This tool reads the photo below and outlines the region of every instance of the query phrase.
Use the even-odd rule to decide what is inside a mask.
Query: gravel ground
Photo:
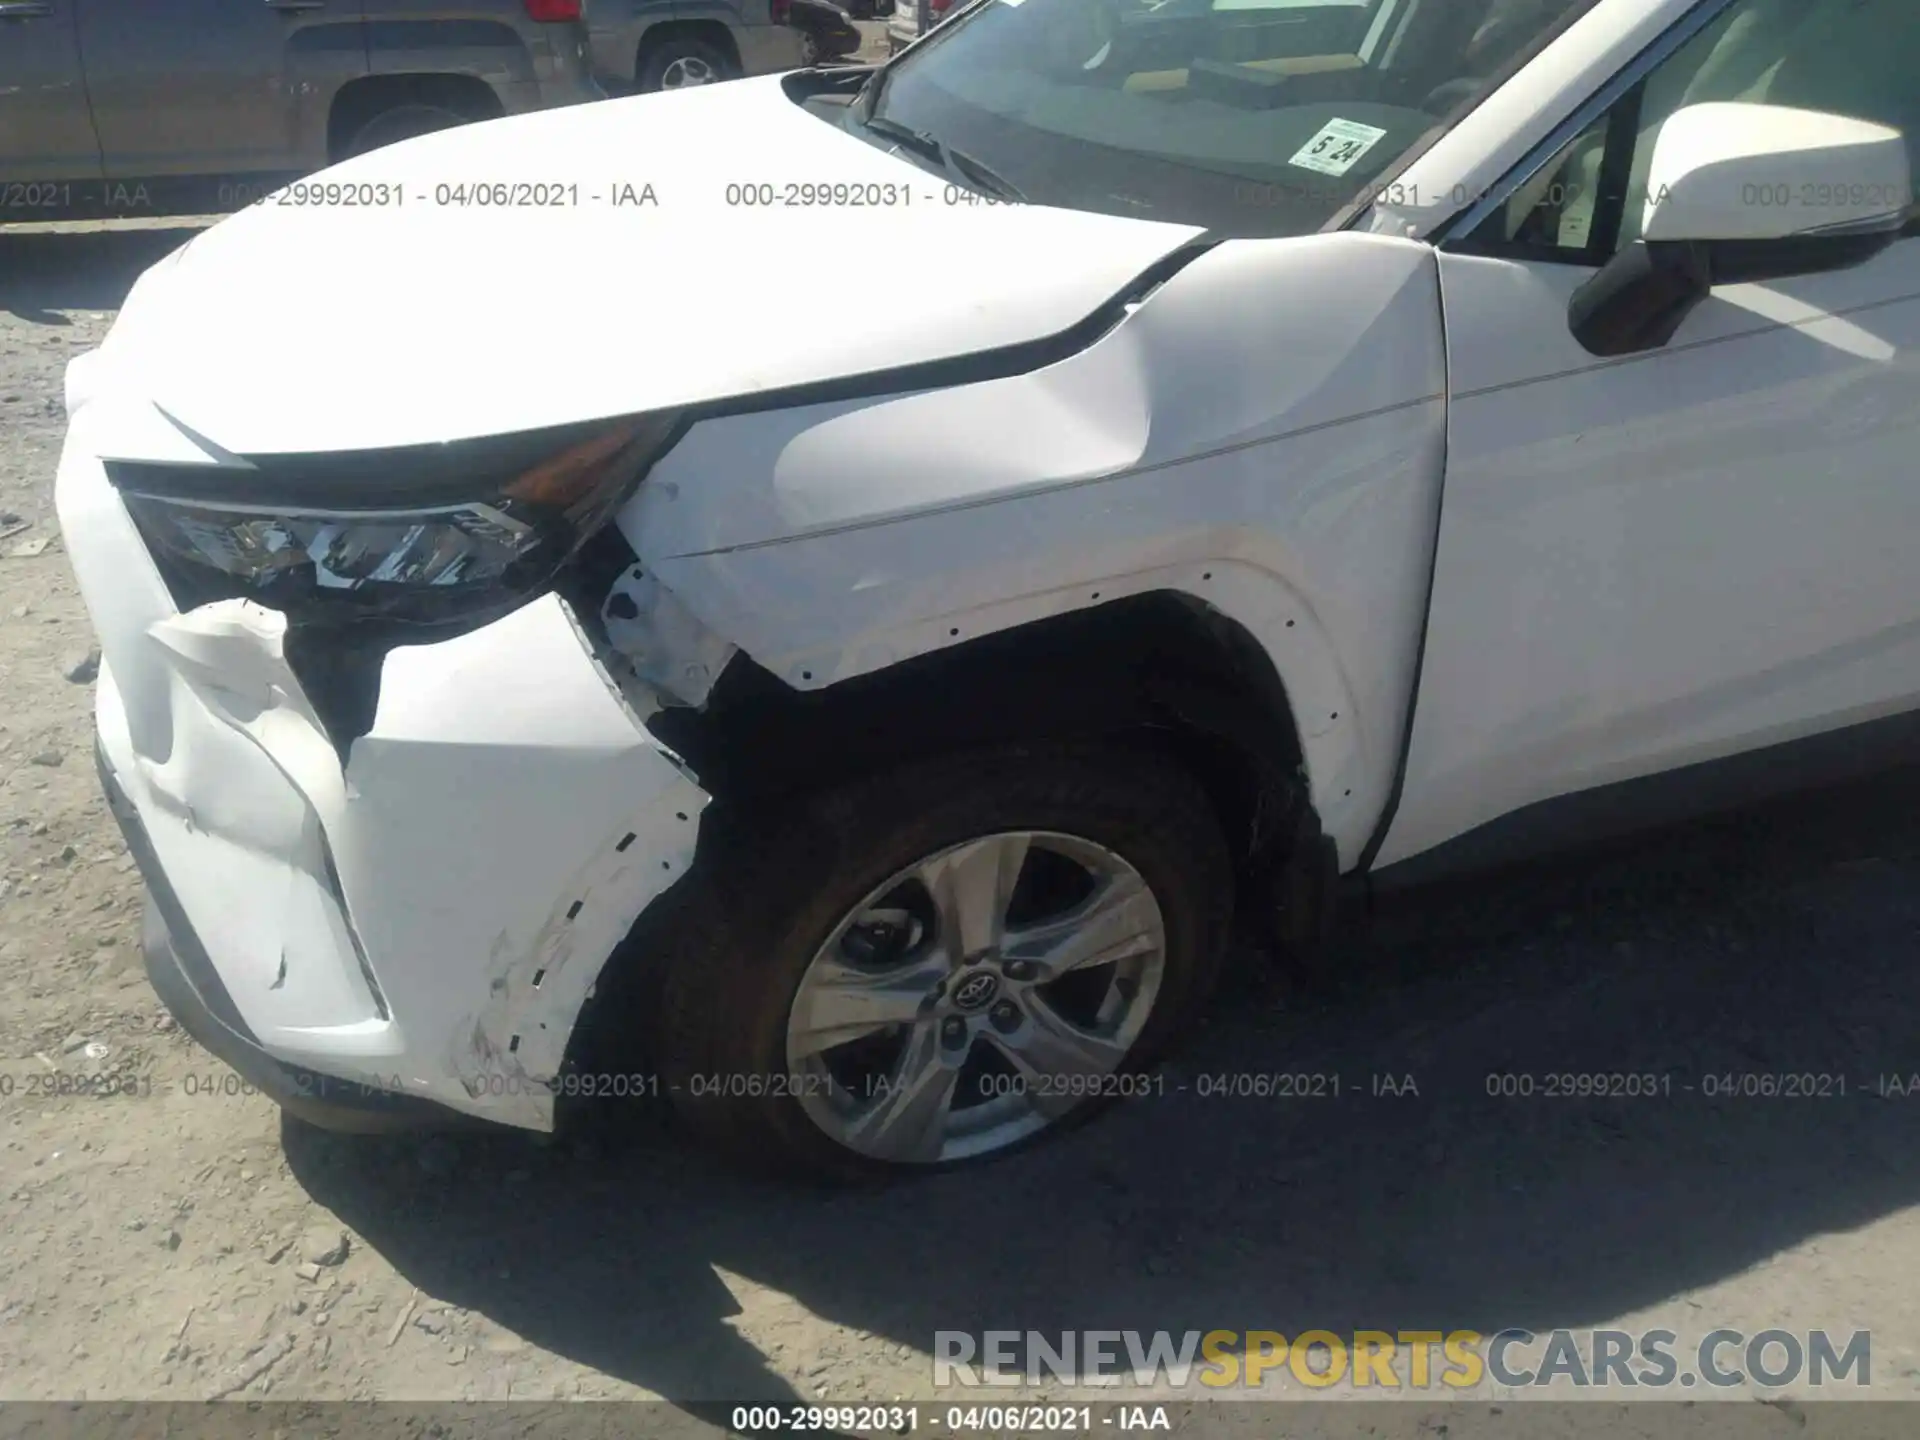
[[[139,885],[98,794],[90,760],[88,626],[56,531],[51,496],[64,361],[99,341],[134,274],[192,232],[161,225],[0,235],[0,967],[0,1398],[556,1398],[661,1395],[676,1400],[930,1397],[936,1329],[1249,1329],[1666,1327],[1693,1341],[1714,1328],[1873,1331],[1873,1396],[1911,1398],[1920,1379],[1920,1101],[1861,1094],[1875,1077],[1919,1073],[1920,773],[1903,774],[1590,857],[1404,900],[1353,933],[1342,992],[1306,1004],[1245,964],[1161,1098],[1137,1103],[1018,1161],[872,1194],[796,1192],[731,1178],[658,1135],[625,1146],[503,1138],[343,1140],[288,1126],[170,1025],[137,962]],[[1488,1072],[1664,1072],[1670,1098],[1593,1102],[1489,1098]],[[1281,1070],[1340,1074],[1339,1100],[1198,1099],[1200,1075]],[[1844,1075],[1846,1099],[1708,1099],[1697,1088],[1708,1074],[1783,1071]],[[82,1099],[61,1088],[103,1072],[128,1077],[136,1094]],[[1374,1095],[1372,1076],[1411,1077],[1418,1094]]]

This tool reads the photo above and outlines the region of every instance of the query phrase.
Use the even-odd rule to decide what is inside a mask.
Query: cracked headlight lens
[[[432,626],[490,618],[533,596],[624,500],[672,438],[671,421],[655,416],[570,431],[546,449],[519,437],[430,450],[435,473],[410,486],[407,465],[419,451],[262,460],[244,469],[108,463],[123,500],[182,608],[240,596],[286,612],[292,624],[378,619]],[[267,503],[205,492],[270,491],[278,480],[317,499],[322,492],[367,491],[369,474],[390,492],[449,491],[463,482],[462,456],[471,461],[468,497],[390,504]],[[355,460],[369,472],[354,474]]]

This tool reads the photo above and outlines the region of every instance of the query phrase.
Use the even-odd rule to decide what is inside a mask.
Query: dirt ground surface
[[[665,1132],[623,1145],[516,1137],[345,1139],[290,1126],[173,1026],[146,985],[138,957],[140,885],[100,797],[91,760],[89,628],[59,539],[52,499],[65,361],[101,340],[133,276],[193,232],[179,225],[0,233],[0,1173],[0,1398],[378,1398],[423,1400],[661,1396],[676,1400],[932,1398],[936,1330],[1438,1328],[1668,1327],[1690,1344],[1714,1329],[1872,1331],[1871,1397],[1920,1394],[1920,1099],[1874,1091],[1920,1072],[1920,772],[1895,775],[1576,860],[1408,898],[1352,932],[1338,993],[1305,1002],[1249,961],[1168,1078],[1168,1090],[1013,1161],[871,1193],[794,1191],[721,1173]],[[1489,1096],[1488,1075],[1665,1075],[1666,1094],[1599,1101]],[[1338,1099],[1202,1098],[1208,1075],[1337,1074]],[[1709,1097],[1749,1074],[1839,1076],[1846,1094],[1810,1099]],[[123,1094],[86,1094],[102,1074],[124,1078]]]

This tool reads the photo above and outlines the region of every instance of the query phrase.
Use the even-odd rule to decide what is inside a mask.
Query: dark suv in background
[[[807,62],[804,35],[791,22],[789,0],[585,0],[594,75],[607,90],[617,93],[667,90],[795,69]]]
[[[462,122],[602,97],[591,76],[581,0],[146,0],[0,0],[0,222],[122,215],[212,213],[238,208],[288,181],[369,148]]]

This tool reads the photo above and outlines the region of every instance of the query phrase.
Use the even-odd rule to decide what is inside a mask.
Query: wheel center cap
[[[983,1009],[993,1001],[1000,989],[999,981],[995,975],[986,971],[978,971],[961,982],[952,992],[952,1002],[957,1009],[967,1012],[973,1012]]]

